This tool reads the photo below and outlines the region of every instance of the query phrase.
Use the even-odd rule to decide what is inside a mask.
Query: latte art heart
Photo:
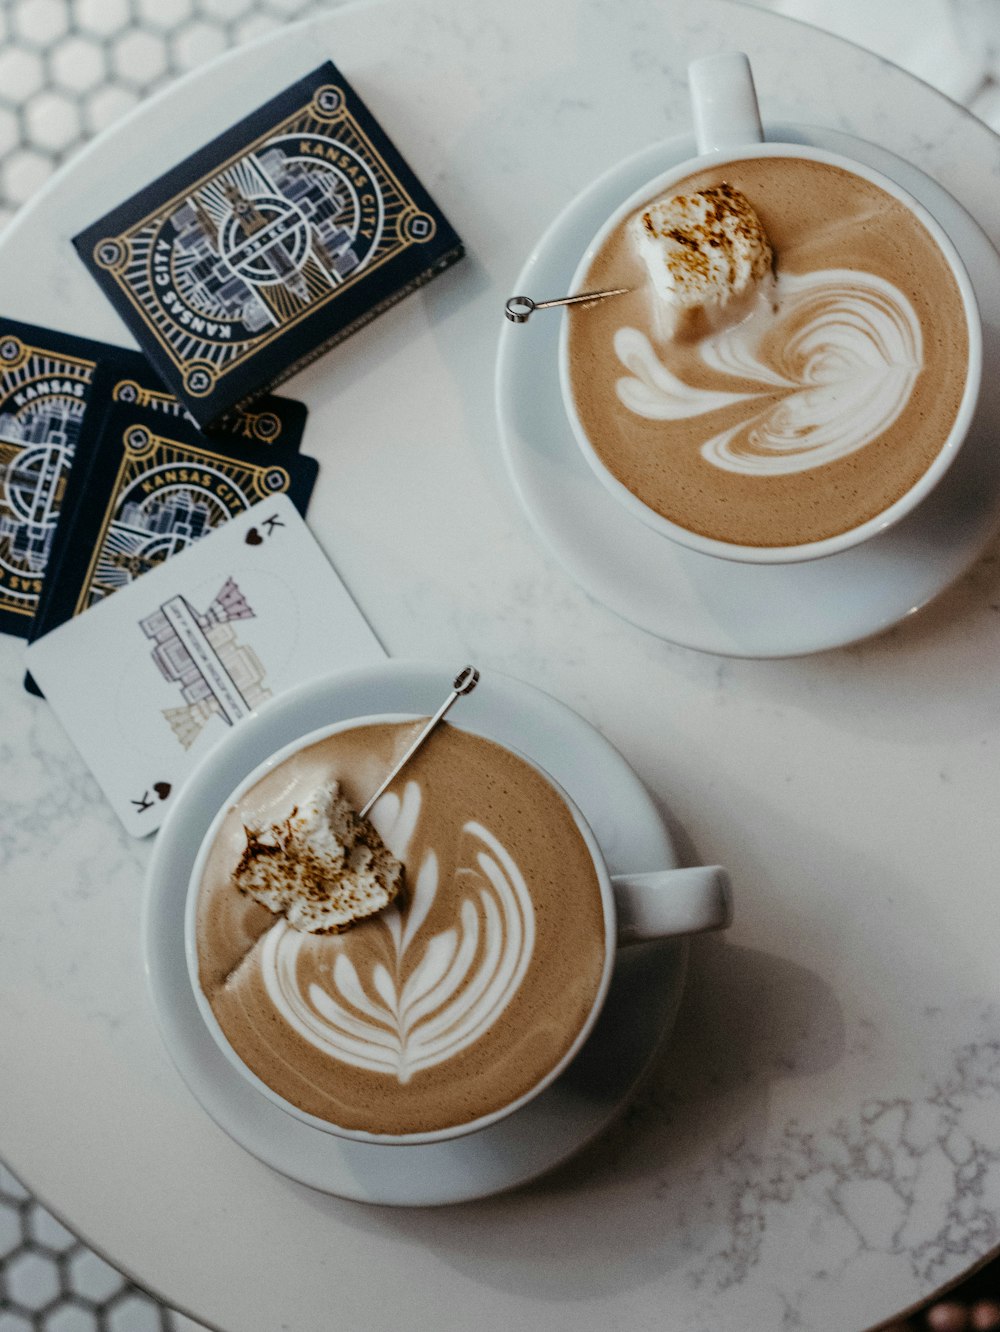
[[[923,364],[923,342],[918,318],[907,296],[882,277],[854,270],[836,269],[778,276],[773,292],[747,320],[703,341],[698,354],[707,369],[754,384],[754,389],[737,393],[691,385],[665,366],[646,335],[633,327],[618,328],[613,338],[616,355],[629,374],[616,380],[618,399],[634,414],[651,420],[684,421],[724,409],[742,408],[739,422],[709,436],[701,446],[701,456],[717,468],[753,476],[774,476],[810,470],[844,458],[868,445],[890,428],[907,406]]]
[[[602,236],[579,279],[579,291],[629,288],[629,295],[567,311],[564,366],[570,416],[589,460],[646,509],[684,531],[669,533],[685,545],[684,532],[734,547],[773,549],[807,545],[858,532],[910,495],[939,459],[946,465],[955,452],[953,433],[970,386],[970,332],[976,318],[934,224],[889,190],[838,165],[768,150],[767,155],[716,161],[670,184],[671,193],[689,197],[724,182],[749,201],[767,237],[777,266],[725,323],[712,319],[669,336],[633,236],[633,213],[626,213]]]
[[[435,851],[425,853],[405,912],[393,905],[381,913],[376,926],[385,932],[384,960],[361,970],[350,956],[348,935],[343,949],[333,940],[334,957],[323,982],[302,983],[299,960],[308,937],[281,922],[268,931],[259,961],[266,990],[277,1012],[303,1039],[328,1056],[361,1069],[394,1077],[406,1085],[416,1072],[445,1062],[480,1039],[502,1015],[519,988],[531,959],[535,934],[534,910],[521,870],[501,842],[479,822],[469,821],[463,827],[468,840],[468,861],[451,882],[443,881]],[[420,814],[422,791],[412,780],[405,785],[403,800],[386,794],[373,809],[372,820],[389,849],[404,860]],[[425,924],[440,891],[455,896],[454,925],[433,933]]]

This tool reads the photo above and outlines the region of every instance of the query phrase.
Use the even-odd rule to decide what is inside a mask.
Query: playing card
[[[26,662],[128,831],[140,837],[158,828],[184,778],[233,726],[294,684],[343,668],[383,660],[384,652],[286,494],[263,499],[196,544],[30,645]]]
[[[74,246],[163,379],[202,425],[232,406],[278,382],[462,256],[462,242],[343,73],[328,61],[74,237]]]
[[[52,552],[53,541],[71,471],[87,417],[97,361],[111,349],[102,343],[0,318],[0,631],[27,637],[36,611]]]

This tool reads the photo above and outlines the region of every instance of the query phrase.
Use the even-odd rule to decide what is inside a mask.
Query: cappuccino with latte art
[[[375,722],[338,731],[281,761],[228,808],[208,852],[194,905],[198,984],[230,1049],[268,1089],[305,1114],[352,1132],[391,1137],[432,1133],[480,1121],[530,1095],[572,1052],[601,994],[608,951],[606,908],[591,852],[562,796],[532,765],[498,744],[442,723],[369,815],[385,846],[406,867],[403,887],[391,906],[337,934],[305,934],[238,889],[235,878],[251,829],[279,824],[334,781],[356,809],[403,754],[423,722]]]
[[[723,188],[750,201],[770,244],[775,266],[733,323],[698,328],[698,336],[671,336],[634,238],[636,213],[624,218],[604,237],[579,284],[582,289],[630,288],[630,294],[567,312],[566,379],[579,425],[602,467],[655,515],[699,536],[744,547],[792,547],[845,534],[883,513],[914,487],[939,455],[956,421],[966,388],[969,362],[968,314],[950,262],[929,230],[906,204],[861,174],[790,152],[715,163],[671,184],[668,195],[701,199]]]

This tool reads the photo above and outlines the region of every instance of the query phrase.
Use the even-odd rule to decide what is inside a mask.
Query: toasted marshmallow
[[[234,885],[277,914],[283,913],[292,927],[310,933],[337,933],[353,922],[380,911],[398,895],[404,867],[388,850],[369,820],[359,818],[334,782],[292,809],[286,819],[265,829],[245,828],[248,843],[234,874]]]
[[[669,335],[700,334],[714,330],[746,314],[759,287],[772,270],[772,249],[759,218],[744,194],[724,182],[697,192],[658,199],[633,218],[630,224],[639,255],[645,263],[660,314]]]

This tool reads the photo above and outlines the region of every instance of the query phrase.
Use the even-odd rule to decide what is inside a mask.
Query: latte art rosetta
[[[733,392],[696,386],[681,379],[664,364],[646,335],[633,327],[618,328],[614,336],[615,353],[629,374],[617,380],[616,391],[621,402],[636,415],[653,420],[688,420],[726,408],[742,407],[741,421],[706,438],[700,450],[704,459],[718,468],[749,475],[770,476],[806,471],[839,460],[870,444],[892,426],[907,405],[923,365],[923,346],[919,320],[908,298],[892,284],[876,275],[848,269],[830,269],[801,274],[779,274],[771,293],[749,319],[702,341],[698,355],[708,370],[754,383],[752,391]]]
[[[383,932],[384,959],[360,968],[351,956],[351,932],[334,939],[334,959],[321,985],[314,979],[303,987],[298,962],[309,937],[278,922],[264,939],[260,963],[266,990],[279,1015],[306,1041],[329,1056],[360,1069],[392,1076],[405,1085],[417,1071],[445,1062],[481,1038],[495,1024],[514,997],[527,971],[536,938],[534,910],[522,873],[508,851],[486,827],[471,819],[463,825],[469,846],[468,863],[443,883],[436,854],[427,849],[415,877],[405,911],[393,905],[365,928]],[[403,861],[418,821],[422,800],[421,786],[412,780],[405,785],[402,801],[392,793],[380,798],[371,818],[387,846]],[[454,926],[432,933],[425,927],[440,892],[455,900]]]

